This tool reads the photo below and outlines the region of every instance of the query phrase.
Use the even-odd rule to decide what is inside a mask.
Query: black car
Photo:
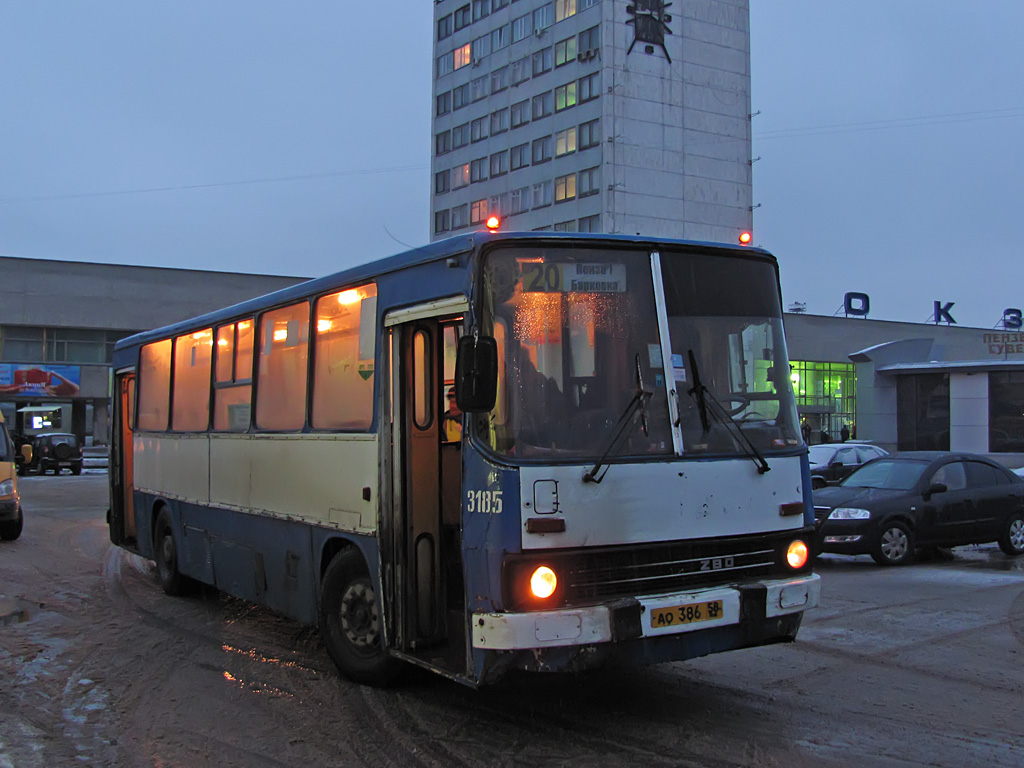
[[[37,473],[42,474],[48,471],[59,474],[62,469],[67,468],[75,475],[79,475],[82,471],[83,461],[83,451],[76,435],[68,433],[44,433],[32,436],[32,458],[30,463],[24,465],[23,469],[24,473]]]
[[[813,489],[823,488],[831,482],[843,479],[863,464],[873,459],[888,455],[888,452],[876,446],[863,443],[826,443],[809,446],[809,456],[812,485]]]
[[[813,494],[816,524],[818,528],[817,551],[844,554],[870,554],[879,565],[900,565],[911,560],[917,547],[950,546],[997,541],[1004,553],[1014,556],[1024,553],[1024,479],[997,463],[978,455],[941,452],[907,452],[879,458],[864,465],[836,486],[816,490]]]

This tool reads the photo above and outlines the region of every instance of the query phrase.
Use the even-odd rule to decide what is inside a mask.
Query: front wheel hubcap
[[[362,649],[369,649],[377,643],[379,632],[379,621],[374,592],[369,582],[360,580],[350,584],[342,597],[340,609],[341,625],[347,639],[353,645]]]
[[[881,538],[881,550],[886,559],[892,561],[896,561],[901,559],[906,555],[908,548],[908,538],[905,532],[900,529],[894,528],[885,531]]]

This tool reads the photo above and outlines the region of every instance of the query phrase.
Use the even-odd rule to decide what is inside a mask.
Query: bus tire
[[[18,539],[22,533],[23,527],[23,511],[19,508],[18,514],[15,520],[0,522],[0,540],[11,541]]]
[[[163,591],[168,595],[177,596],[185,595],[192,591],[194,584],[192,580],[181,573],[178,566],[177,543],[175,539],[171,515],[168,509],[164,508],[158,514],[154,532],[154,555],[156,562],[157,578]]]
[[[388,654],[384,647],[377,599],[364,560],[355,548],[339,552],[329,564],[322,579],[319,612],[320,631],[329,654],[341,673],[355,682],[367,685],[385,686],[392,682],[400,670],[401,662]]]

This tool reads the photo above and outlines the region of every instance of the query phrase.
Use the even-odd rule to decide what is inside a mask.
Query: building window
[[[488,117],[482,117],[472,121],[470,132],[472,142],[477,142],[487,138],[487,125]]]
[[[510,194],[510,198],[509,215],[521,213],[528,210],[530,198],[530,187],[523,187],[512,190]]]
[[[555,202],[558,203],[574,199],[576,196],[576,177],[575,173],[557,177],[554,181],[555,197]]]
[[[437,23],[437,40],[439,41],[444,39],[451,35],[453,31],[453,19],[452,14],[449,14],[439,19]]]
[[[1024,452],[1024,372],[1017,371],[993,372],[988,373],[989,399],[989,452]]]
[[[810,442],[821,442],[821,433],[825,432],[830,438],[838,436],[843,425],[854,425],[856,410],[856,379],[854,364],[791,361],[791,376],[799,414],[812,435]],[[768,386],[767,373],[764,373],[764,386]]]
[[[491,53],[491,37],[489,33],[472,41],[472,55],[473,63],[479,63],[483,58]]]
[[[469,84],[467,83],[457,87],[452,90],[452,106],[453,110],[457,110],[465,106],[469,103],[469,98],[470,94],[469,89]]]
[[[256,393],[256,424],[260,429],[298,431],[305,426],[310,307],[308,302],[303,302],[264,313],[260,319],[258,374]]]
[[[474,79],[470,83],[470,89],[471,101],[475,102],[486,98],[488,94],[488,86],[489,76],[485,75]]]
[[[472,47],[471,43],[466,43],[466,44],[454,50],[454,69],[457,70],[469,65],[472,60]]]
[[[456,126],[452,130],[452,148],[457,149],[466,146],[469,142],[470,132],[469,123],[466,123]]]
[[[601,142],[600,131],[600,120],[596,119],[584,123],[579,126],[579,148],[582,150],[596,146]]]
[[[558,22],[576,14],[577,10],[577,5],[576,0],[555,0],[555,21]]]
[[[434,229],[436,234],[442,233],[448,231],[450,228],[449,209],[435,211],[435,216]]]
[[[531,60],[530,56],[525,56],[510,63],[510,76],[512,85],[517,85],[530,79],[530,74]]]
[[[552,92],[549,91],[533,97],[532,104],[532,118],[535,120],[551,115],[553,111],[554,100]]]
[[[575,106],[577,101],[577,84],[575,80],[573,82],[560,86],[555,89],[555,111],[558,112]]]
[[[511,34],[510,25],[507,24],[491,31],[491,47],[492,51],[498,51],[508,46],[511,42],[510,38]]]
[[[473,21],[477,21],[487,16],[491,11],[491,4],[490,0],[473,0]]]
[[[449,113],[451,110],[452,99],[451,101],[451,91],[445,91],[445,92],[437,95],[436,100],[436,114],[439,116]]]
[[[451,209],[451,229],[454,230],[465,228],[468,224],[468,206],[465,204],[458,206]]]
[[[600,183],[600,166],[595,167],[589,168],[580,171],[578,181],[579,193],[579,197],[583,197],[599,193]]]
[[[514,129],[530,122],[530,109],[529,100],[527,99],[512,105],[510,109],[511,119],[511,127]]]
[[[554,22],[554,11],[552,3],[548,3],[533,11],[533,27],[535,31],[539,31],[549,28]]]
[[[447,153],[451,151],[451,135],[450,131],[446,130],[435,135],[435,154],[439,156]]]
[[[551,180],[547,180],[533,185],[531,189],[531,207],[535,209],[552,205],[553,199],[553,185]]]
[[[602,0],[578,0],[578,9],[581,11],[593,7],[599,6]]]
[[[492,136],[507,131],[509,127],[509,108],[503,108],[492,113],[490,117],[490,131]]]
[[[470,164],[466,163],[451,169],[451,189],[459,189],[468,185],[470,176]]]
[[[595,26],[584,31],[579,34],[579,43],[578,48],[581,53],[592,52],[596,53],[600,47],[600,26]]]
[[[450,177],[448,169],[435,173],[435,194],[442,194],[450,191]]]
[[[488,202],[485,198],[480,200],[474,201],[470,204],[470,225],[476,225],[482,223],[488,217]]]
[[[578,232],[596,232],[600,231],[599,215],[591,215],[593,216],[581,217],[578,221]]]
[[[577,54],[577,38],[574,36],[556,43],[554,50],[554,59],[555,67],[560,67],[571,62],[576,60]]]
[[[490,174],[492,178],[508,173],[509,165],[509,155],[507,151],[501,151],[490,156]]]
[[[545,136],[533,141],[532,146],[532,163],[535,165],[543,163],[551,160],[552,154],[552,149],[553,141],[551,136]]]
[[[454,31],[457,31],[467,26],[472,22],[471,13],[471,6],[467,4],[457,9],[454,13]]]
[[[361,431],[370,428],[373,412],[373,377],[375,356],[377,291],[375,285],[367,284],[321,297],[316,303],[314,341],[314,362],[311,417],[311,427],[318,429]]]
[[[575,219],[561,222],[556,222],[553,227],[554,231],[565,232],[577,232],[577,223]]]
[[[555,133],[555,157],[559,157],[574,153],[577,149],[577,129],[575,126]]]
[[[553,67],[554,57],[553,48],[546,48],[534,53],[532,57],[532,73],[534,77],[550,71]]]
[[[530,146],[528,142],[512,147],[510,151],[511,155],[511,171],[515,171],[529,165],[530,163]]]
[[[497,93],[509,88],[509,66],[504,66],[491,72],[491,93]]]
[[[503,216],[507,214],[509,207],[509,196],[507,192],[502,194],[489,197],[488,210],[488,215],[494,215]]]
[[[920,450],[950,451],[950,406],[948,373],[902,375],[897,377],[897,442],[899,451]]]
[[[512,43],[518,42],[524,39],[531,34],[530,21],[530,14],[526,14],[517,18],[512,21]]]
[[[492,0],[492,12],[496,11],[509,5],[510,0]]]
[[[600,73],[596,72],[579,79],[579,102],[582,103],[598,98],[600,94]]]
[[[452,72],[454,68],[454,56],[453,52],[449,52],[438,57],[436,65],[437,67],[437,76],[441,77]]]
[[[470,183],[478,183],[487,179],[487,164],[488,160],[486,157],[473,160],[470,165]]]

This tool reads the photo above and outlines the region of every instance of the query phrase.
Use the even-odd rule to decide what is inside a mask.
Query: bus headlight
[[[533,596],[539,599],[545,600],[550,597],[555,593],[557,586],[557,577],[554,571],[548,566],[539,566],[533,572],[530,578],[530,590]]]
[[[13,479],[8,479],[0,482],[0,496],[9,496],[14,495],[14,483]]]
[[[794,569],[799,569],[804,567],[808,561],[809,553],[809,549],[806,543],[801,540],[795,540],[789,544],[787,552],[786,559],[789,566]]]

